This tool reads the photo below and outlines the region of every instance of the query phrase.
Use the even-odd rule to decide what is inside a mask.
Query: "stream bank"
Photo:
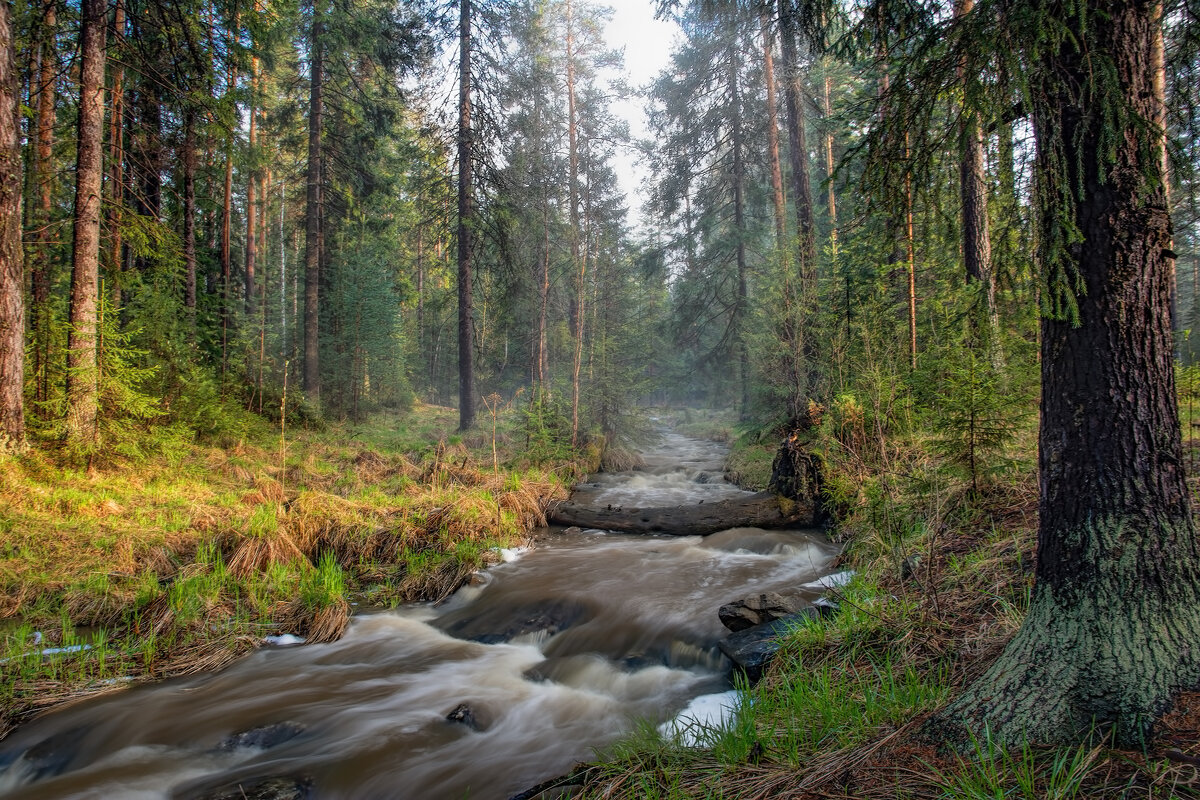
[[[237,790],[277,784],[332,797],[395,794],[396,787],[420,797],[504,797],[557,773],[629,731],[633,717],[666,722],[698,696],[727,691],[728,666],[716,645],[726,633],[715,612],[728,601],[765,590],[793,590],[823,575],[838,549],[818,533],[740,528],[708,536],[656,537],[551,529],[543,532],[539,548],[493,568],[441,606],[421,605],[357,617],[343,638],[332,644],[262,650],[219,673],[144,687],[42,718],[9,737],[0,752],[6,790],[24,797],[73,796],[85,790],[127,795],[215,798]],[[605,504],[627,498],[737,495],[741,491],[719,479],[724,453],[718,444],[666,437],[668,446],[648,453],[646,470],[594,478]],[[818,585],[808,591],[813,600],[825,590]]]
[[[516,412],[501,418],[496,443],[505,467],[494,466],[491,432],[457,435],[457,410],[419,404],[408,413],[379,415],[359,424],[331,424],[319,430],[289,430],[285,441],[264,422],[237,440],[210,445],[187,444],[142,461],[80,471],[40,450],[0,460],[0,523],[5,530],[0,588],[0,620],[6,622],[0,647],[0,738],[30,717],[84,696],[120,691],[132,684],[215,670],[251,652],[269,636],[294,636],[310,641],[335,640],[345,629],[354,603],[375,606],[445,598],[476,571],[501,559],[503,550],[518,547],[544,522],[543,510],[592,465],[597,454],[551,450],[536,464],[519,449],[525,441]]]

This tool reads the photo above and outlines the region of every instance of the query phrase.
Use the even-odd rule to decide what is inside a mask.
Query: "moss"
[[[776,451],[775,444],[752,440],[750,437],[742,436],[733,443],[726,464],[725,476],[727,480],[745,489],[753,491],[763,491],[767,489],[772,471],[772,466]]]

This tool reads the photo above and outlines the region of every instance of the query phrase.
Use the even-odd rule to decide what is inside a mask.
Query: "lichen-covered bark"
[[[940,720],[1011,743],[1024,739],[1049,743],[1077,741],[1093,725],[1115,732],[1118,742],[1137,746],[1178,690],[1200,684],[1200,554],[1186,490],[1173,374],[1169,305],[1171,286],[1170,228],[1154,127],[1130,122],[1117,130],[1097,99],[1078,92],[1097,63],[1111,57],[1116,83],[1102,89],[1120,94],[1106,99],[1146,120],[1154,119],[1154,87],[1150,56],[1156,18],[1148,3],[1094,0],[1090,12],[1107,24],[1075,29],[1086,45],[1086,58],[1066,43],[1042,65],[1044,95],[1033,111],[1042,189],[1043,242],[1052,241],[1048,225],[1059,224],[1065,196],[1081,237],[1068,251],[1085,291],[1076,293],[1078,324],[1068,318],[1043,320],[1038,564],[1032,608],[1020,631],[991,670],[943,713]]]
[[[1152,721],[1166,709],[1174,692],[1194,685],[1200,675],[1200,600],[1195,591],[1194,558],[1181,552],[1152,567],[1156,542],[1173,543],[1194,535],[1189,524],[1164,519],[1151,529],[1107,518],[1077,529],[1078,537],[1092,539],[1102,551],[1125,551],[1104,579],[1069,591],[1059,591],[1051,581],[1039,581],[1030,610],[1021,630],[991,669],[940,715],[940,721],[958,730],[951,735],[965,745],[967,729],[978,738],[989,732],[994,741],[1011,744],[1024,742],[1063,743],[1079,742],[1091,733],[1116,733],[1116,741],[1135,747],[1145,742]]]

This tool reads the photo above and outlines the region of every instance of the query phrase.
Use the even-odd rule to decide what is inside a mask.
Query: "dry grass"
[[[170,461],[83,471],[61,465],[42,451],[0,459],[0,618],[25,619],[53,641],[64,618],[74,625],[102,625],[122,646],[121,667],[138,681],[218,668],[258,645],[265,632],[294,633],[316,643],[341,637],[349,622],[348,592],[365,592],[373,603],[444,598],[495,557],[491,548],[525,543],[532,529],[545,523],[545,505],[566,495],[561,476],[577,473],[582,466],[562,463],[518,472],[493,469],[491,436],[474,438],[475,451],[455,437],[456,411],[424,406],[403,421],[379,419],[362,428],[290,433],[283,456],[276,441],[241,442],[228,449],[196,447]],[[0,661],[0,736],[18,720],[84,693],[106,690],[82,657],[72,671],[63,668],[51,679],[25,680]],[[498,443],[507,458],[513,456],[508,441]],[[21,642],[5,645],[20,653]]]
[[[1184,694],[1161,721],[1145,753],[1091,745],[1075,749],[1030,748],[1024,752],[989,753],[985,745],[972,757],[961,759],[940,749],[925,727],[929,712],[942,703],[930,700],[908,716],[874,723],[855,736],[853,721],[829,734],[813,733],[816,743],[797,752],[786,745],[800,729],[820,727],[816,717],[787,711],[779,697],[819,675],[865,676],[860,684],[849,683],[852,710],[843,716],[868,718],[887,690],[882,676],[908,670],[937,697],[949,698],[984,673],[1020,625],[1032,576],[1038,495],[1032,473],[991,485],[979,496],[970,496],[961,484],[930,485],[911,460],[908,474],[924,487],[919,503],[898,488],[887,520],[877,499],[873,508],[865,502],[851,518],[857,537],[850,556],[871,585],[869,602],[854,594],[842,598],[843,614],[816,633],[800,634],[783,650],[752,695],[749,728],[740,722],[728,736],[702,748],[680,748],[653,739],[616,750],[610,760],[582,766],[571,778],[588,798],[713,798],[823,800],[947,800],[951,798],[1069,798],[1105,800],[1200,798],[1200,692]],[[923,555],[914,570],[901,567],[914,552]],[[899,508],[902,495],[909,508]]]

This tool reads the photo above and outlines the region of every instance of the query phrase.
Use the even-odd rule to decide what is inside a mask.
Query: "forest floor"
[[[330,424],[319,430],[280,430],[260,421],[217,447],[177,443],[153,456],[83,469],[66,463],[53,452],[35,449],[0,462],[0,737],[32,715],[76,697],[117,690],[134,683],[218,668],[264,643],[268,636],[293,635],[313,642],[340,638],[353,605],[380,606],[446,597],[479,569],[500,560],[502,549],[523,545],[532,529],[544,524],[544,509],[579,476],[595,467],[595,455],[547,445],[531,460],[530,424],[517,409],[498,410],[495,429],[489,413],[467,437],[456,434],[457,410],[420,404],[410,411],[378,415],[362,424]],[[535,427],[531,434],[545,445],[547,432]]]
[[[987,669],[1022,622],[1033,584],[1037,515],[1036,466],[1027,455],[1035,452],[1036,430],[1029,429],[1010,448],[1026,458],[1011,458],[974,490],[961,473],[949,469],[928,440],[876,443],[858,434],[820,441],[841,521],[834,534],[848,543],[841,566],[855,570],[856,578],[839,593],[840,611],[831,618],[810,620],[789,637],[763,681],[745,688],[738,709],[726,724],[691,729],[688,745],[648,727],[576,770],[563,781],[588,798],[770,798],[869,800],[956,798],[1106,798],[1200,798],[1200,693],[1183,695],[1142,751],[1118,750],[1102,744],[1063,749],[1032,747],[1009,751],[982,740],[966,758],[942,752],[921,733],[927,717]],[[735,443],[730,471],[750,476],[769,474],[770,444],[744,436]],[[1200,462],[1200,442],[1192,440],[1189,453]]]

